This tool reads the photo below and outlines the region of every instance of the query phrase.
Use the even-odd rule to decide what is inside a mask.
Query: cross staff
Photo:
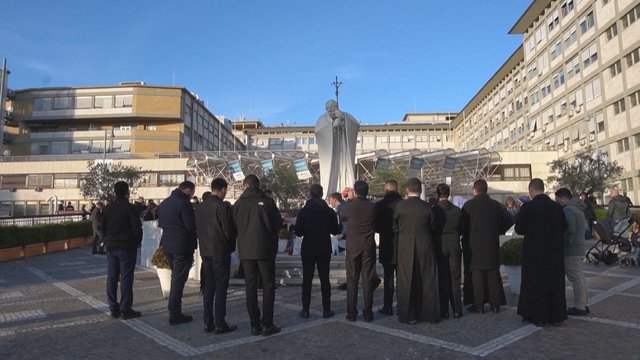
[[[336,75],[334,82],[333,80],[332,84],[335,88],[336,103],[339,104],[339,88],[343,83],[340,81],[339,81],[337,76]]]

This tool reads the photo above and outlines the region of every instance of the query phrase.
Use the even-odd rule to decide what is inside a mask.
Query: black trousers
[[[203,304],[204,312],[203,319],[205,324],[215,324],[216,327],[221,327],[225,325],[227,291],[229,286],[230,270],[230,255],[222,257],[214,257],[208,256],[202,257],[203,260],[202,267],[204,275],[204,289]],[[214,306],[214,298],[215,300],[215,309]]]
[[[171,265],[172,272],[171,277],[171,287],[168,302],[168,307],[170,319],[177,319],[182,313],[182,309],[181,307],[183,291],[188,277],[189,271],[193,263],[193,253],[187,254],[179,253],[173,254],[165,253],[168,260]]]
[[[373,281],[375,273],[375,262],[376,264],[375,254],[370,254],[363,249],[352,251],[348,250],[345,258],[347,278],[347,315],[354,318],[357,314],[358,281],[362,275],[364,304],[363,314],[372,316],[373,292]]]
[[[474,304],[477,309],[482,309],[487,298],[485,291],[488,291],[488,297],[491,307],[497,307],[502,304],[501,285],[502,287],[499,269],[481,270],[472,269],[473,294]]]
[[[453,311],[458,314],[462,314],[461,283],[461,249],[458,247],[444,247],[442,262],[446,272],[446,293],[443,297],[441,288],[441,304],[443,312],[448,312],[448,306],[451,305]]]
[[[310,306],[312,282],[316,266],[317,265],[319,278],[321,283],[321,289],[323,310],[327,311],[331,310],[331,286],[329,278],[329,272],[331,256],[330,254],[323,256],[302,256],[303,275],[302,290],[302,303],[303,309],[308,311]]]
[[[384,309],[391,310],[393,306],[393,299],[395,287],[395,275],[396,265],[386,262],[382,262],[383,267],[384,271],[384,294],[383,307]]]
[[[275,259],[267,260],[243,260],[241,261],[245,274],[246,296],[246,304],[252,328],[261,325],[264,327],[269,327],[273,326],[273,320],[275,296]],[[262,317],[258,305],[258,287],[261,280],[262,282],[263,296],[262,313]]]
[[[126,311],[131,310],[133,299],[133,287],[135,266],[137,255],[137,249],[135,250],[113,250],[107,251],[107,276],[106,287],[109,306],[111,311]],[[120,302],[118,302],[117,296],[118,282],[120,280]]]

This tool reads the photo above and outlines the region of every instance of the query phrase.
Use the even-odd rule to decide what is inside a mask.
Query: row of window
[[[618,153],[622,153],[626,152],[630,150],[630,141],[628,137],[626,137],[616,142],[617,150]],[[636,149],[640,149],[640,133],[633,136]]]
[[[130,140],[106,140],[82,141],[71,141],[35,142],[31,143],[31,155],[53,155],[76,154],[100,154],[105,152],[110,153],[127,153],[131,151],[131,144]]]
[[[61,189],[72,188],[79,188],[81,180],[85,174],[39,174],[27,175],[23,174],[13,175],[0,175],[0,189],[16,189],[49,188]],[[145,173],[139,186],[145,187],[166,186],[172,186],[177,185],[186,180],[194,181],[195,179],[184,172],[155,172],[153,173]]]
[[[70,109],[112,108],[121,108],[132,107],[133,95],[110,95],[108,96],[90,96],[68,97],[54,97],[38,98],[34,99],[34,111],[44,111]]]

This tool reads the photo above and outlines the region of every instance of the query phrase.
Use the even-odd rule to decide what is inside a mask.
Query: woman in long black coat
[[[549,198],[544,192],[544,186],[540,180],[538,186],[542,185],[542,189],[536,189],[530,184],[529,189],[532,199],[523,205],[516,219],[515,232],[524,236],[522,262],[522,277],[521,290],[518,306],[518,314],[522,316],[524,320],[539,326],[550,324],[558,325],[567,318],[565,290],[564,253],[563,234],[567,227],[567,223],[561,206]]]

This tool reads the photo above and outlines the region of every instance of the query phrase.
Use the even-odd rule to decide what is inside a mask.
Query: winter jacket
[[[572,198],[563,208],[563,212],[564,212],[568,227],[564,233],[564,252],[565,256],[583,256],[585,252],[585,235],[586,221],[584,215],[584,210],[587,206],[578,198]]]
[[[438,204],[444,211],[446,220],[443,227],[442,234],[442,243],[443,249],[450,249],[459,250],[463,227],[462,220],[462,210],[447,200],[441,200]]]
[[[198,238],[201,256],[209,256],[217,258],[224,258],[228,256],[235,250],[236,244],[236,231],[231,212],[231,207],[225,203],[219,196],[212,195],[198,205],[195,211],[196,224],[198,231]]]
[[[159,221],[157,225],[163,229],[161,241],[161,245],[165,253],[174,254],[192,254],[197,247],[195,217],[193,209],[190,203],[190,198],[181,189],[175,189],[168,198],[163,201],[157,208],[158,217]]]
[[[142,239],[142,225],[136,209],[126,198],[118,198],[103,209],[101,220],[101,228],[105,241],[106,246],[108,251],[119,250],[135,250],[140,246]]]
[[[301,252],[301,256],[312,256],[317,257],[328,256],[332,253],[331,244],[331,234],[336,235],[340,233],[340,229],[335,212],[321,198],[312,198],[307,201],[305,205],[300,211],[297,217],[295,229],[297,236],[303,237]]]
[[[609,202],[608,207],[608,217],[614,220],[614,221],[618,221],[629,216],[629,207],[630,205],[628,201],[623,195],[618,195]]]
[[[233,205],[233,218],[237,231],[237,246],[240,260],[268,260],[275,259],[278,243],[278,232],[281,227],[282,221],[279,211],[273,200],[265,195],[262,190],[255,188],[247,188]]]

